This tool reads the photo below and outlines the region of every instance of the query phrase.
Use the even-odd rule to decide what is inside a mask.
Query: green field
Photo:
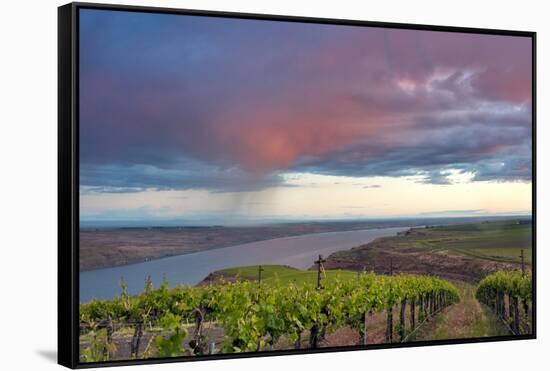
[[[275,283],[286,284],[290,283],[305,284],[303,283],[315,285],[317,281],[317,271],[306,271],[286,266],[276,265],[263,265],[262,278],[262,283]],[[246,280],[258,280],[258,265],[254,266],[247,266],[227,269],[220,271],[221,274]],[[321,274],[322,283],[335,279],[344,280],[357,278],[358,272],[343,270],[328,270]]]
[[[414,263],[418,254],[423,251],[437,254],[431,256],[468,256],[484,260],[507,263],[520,263],[522,249],[524,254],[524,261],[528,267],[531,263],[532,226],[530,221],[507,220],[501,221],[482,222],[441,226],[428,226],[424,228],[414,228],[406,232],[393,237],[386,237],[374,242],[375,250],[364,250],[365,254],[361,256],[361,249],[344,250],[332,255],[337,256],[356,256],[357,261],[374,262],[377,267],[387,267],[390,262],[377,260],[380,252],[393,252],[395,266],[407,266],[400,259],[404,259],[410,266],[410,270],[419,272]],[[266,283],[272,282],[287,283],[293,282],[315,284],[317,279],[317,274],[316,270],[306,271],[286,266],[274,265],[265,265],[262,274],[262,281]],[[254,280],[258,280],[258,266],[249,266],[222,270],[219,274],[227,277]],[[321,279],[328,280],[336,278],[343,279],[357,278],[357,270],[350,270],[346,265],[336,269],[327,270]],[[471,275],[467,266],[454,269],[459,272],[463,271]]]
[[[430,227],[414,230],[408,234],[396,237],[392,242],[396,242],[399,247],[413,247],[426,249],[432,251],[441,251],[453,254],[467,255],[490,260],[519,263],[522,248],[524,252],[525,262],[531,265],[532,226],[530,222],[510,221],[489,222]]]

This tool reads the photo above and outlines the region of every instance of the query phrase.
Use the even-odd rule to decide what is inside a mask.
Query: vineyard
[[[476,292],[476,296],[479,301],[489,306],[508,328],[511,333],[515,335],[527,334],[531,333],[532,293],[532,276],[531,272],[511,271],[513,272],[497,272],[488,276],[481,281]]]
[[[345,326],[356,332],[358,345],[366,345],[369,338],[369,321],[376,316],[384,316],[385,328],[385,343],[413,341],[415,332],[420,325],[446,307],[460,300],[458,289],[449,282],[435,277],[406,275],[386,276],[364,272],[335,278],[316,285],[309,282],[259,282],[247,281],[225,282],[196,287],[183,286],[172,288],[165,282],[156,290],[149,279],[142,293],[134,296],[129,295],[125,283],[121,282],[122,293],[112,300],[96,300],[80,305],[81,339],[85,339],[85,346],[81,351],[81,362],[95,362],[115,359],[117,343],[113,340],[115,333],[130,333],[129,351],[131,359],[242,352],[269,351],[279,349],[320,348],[326,336]],[[220,338],[219,342],[212,341],[215,333]]]

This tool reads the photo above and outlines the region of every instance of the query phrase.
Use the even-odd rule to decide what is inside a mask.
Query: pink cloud
[[[195,49],[210,57],[197,61],[183,53],[170,54],[160,40],[151,40],[152,48],[142,60],[122,62],[123,55],[103,63],[101,68],[90,62],[90,70],[83,71],[82,147],[83,159],[92,162],[154,163],[160,166],[179,156],[258,174],[267,174],[314,162],[317,168],[336,171],[344,159],[353,159],[357,168],[368,167],[383,157],[387,168],[426,166],[434,155],[431,151],[423,159],[414,158],[425,153],[414,149],[432,146],[437,149],[435,164],[448,164],[454,161],[461,166],[492,154],[513,153],[528,139],[530,121],[510,114],[501,117],[499,107],[527,106],[531,99],[531,39],[520,37],[374,28],[278,24],[266,31],[253,32],[259,23],[236,32],[233,22],[229,29],[200,28],[201,40],[207,40]],[[185,34],[169,33],[171,45],[187,45],[195,40],[187,28]],[[411,163],[392,158],[410,151]],[[487,142],[479,141],[473,134],[487,137]],[[172,72],[164,76],[163,65]],[[513,129],[503,131],[504,122]],[[494,112],[484,112],[491,104]],[[155,57],[147,64],[149,54]],[[462,148],[454,143],[461,140]]]

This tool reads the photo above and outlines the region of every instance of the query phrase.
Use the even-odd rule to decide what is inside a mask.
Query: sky
[[[506,215],[531,213],[532,127],[531,39],[524,37],[253,20],[83,9],[80,18],[80,221],[157,223],[168,220],[183,224],[233,224],[285,220],[327,220],[398,217]]]

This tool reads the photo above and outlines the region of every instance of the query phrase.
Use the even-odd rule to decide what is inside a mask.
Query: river
[[[306,269],[312,266],[315,259],[319,254],[327,256],[337,251],[349,249],[369,242],[380,237],[391,236],[408,229],[401,227],[387,228],[309,234],[261,241],[163,258],[140,263],[80,272],[80,302],[86,302],[94,298],[111,298],[120,293],[119,281],[122,277],[128,285],[128,289],[131,294],[138,293],[143,289],[146,277],[150,276],[156,287],[165,276],[171,286],[179,284],[195,285],[212,272],[221,269],[240,266],[264,264],[274,264],[287,265],[297,268]]]

